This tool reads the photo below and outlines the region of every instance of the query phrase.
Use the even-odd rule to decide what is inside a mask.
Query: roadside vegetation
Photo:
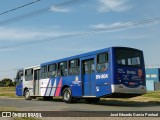
[[[12,107],[0,107],[0,111],[16,111],[16,108]]]
[[[151,101],[154,102],[152,101],[159,102],[160,104],[160,89],[159,91],[149,92],[148,93],[141,96],[130,98],[102,98],[102,102],[104,100],[109,100],[128,101],[133,102],[131,101],[143,102],[147,102]],[[17,98],[22,98],[24,97],[20,97],[16,96],[15,91],[15,87],[0,87],[0,97],[4,97]]]
[[[109,101],[122,102],[126,102],[124,103],[129,102],[132,103],[130,102],[136,103],[134,102],[139,103],[143,103],[141,102],[145,103],[143,102],[150,103],[156,103],[160,104],[160,90],[158,91],[147,92],[146,94],[139,96],[131,98],[102,98],[102,101],[107,101],[105,100]]]
[[[4,96],[2,97],[7,97],[16,98],[17,97],[15,93],[15,87],[0,87],[0,97]]]
[[[160,99],[160,89],[159,91],[149,92],[148,93],[143,95],[145,97],[158,98]]]
[[[11,80],[12,79],[7,78],[3,78],[5,79],[0,80],[0,87],[9,87],[17,85],[16,84],[16,82]]]

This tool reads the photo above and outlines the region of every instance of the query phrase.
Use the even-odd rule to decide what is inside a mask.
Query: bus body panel
[[[16,95],[19,96],[23,96],[23,81],[20,81],[16,86]]]
[[[46,79],[41,79],[40,82],[40,96],[59,96],[60,94],[60,90],[62,87],[62,78],[48,78]]]
[[[95,85],[96,89],[96,97],[99,97],[111,94],[111,77],[109,73],[110,72],[105,72],[107,73],[98,73],[96,76],[97,80],[96,78],[96,87]],[[101,75],[101,79],[100,77]]]
[[[41,92],[40,96],[59,96],[63,95],[61,94],[63,86],[67,86],[71,88],[72,92],[72,96],[82,96],[81,92],[82,94],[82,91],[81,82],[79,78],[79,76],[72,76],[68,77],[58,77],[43,79],[40,80],[40,94]]]
[[[24,87],[23,83],[24,79],[23,75],[24,71],[23,69],[20,69],[17,73],[15,81],[16,81],[16,95],[19,96],[23,96],[23,85]]]
[[[80,75],[76,75],[74,76],[70,76],[65,79],[63,83],[63,88],[65,86],[69,86],[72,92],[72,96],[74,97],[78,97],[82,96],[82,82],[80,78]]]
[[[106,71],[104,72],[96,72],[96,77],[95,75],[96,81],[96,97],[101,97],[109,95],[113,92],[111,90],[112,78],[112,74],[113,76],[112,71],[112,52],[110,47],[109,49],[107,49],[103,51],[101,51],[102,53],[107,52],[109,56],[108,65],[108,67]]]
[[[109,63],[107,71],[100,73],[97,72],[95,77],[96,79],[96,96],[99,97],[111,94],[111,85],[112,81],[111,66],[111,59],[110,61],[111,57],[109,60]]]
[[[35,95],[34,94],[34,80],[33,79],[26,81],[24,79],[23,84],[24,88],[23,86],[24,89],[22,90],[25,92],[24,90],[25,88],[29,90],[31,96]]]

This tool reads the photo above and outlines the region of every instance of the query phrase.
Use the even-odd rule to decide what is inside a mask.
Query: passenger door
[[[39,95],[39,87],[40,73],[40,69],[36,70],[34,70],[34,95],[37,96]]]
[[[87,59],[83,59],[81,63],[82,63],[82,79],[83,87],[82,85],[83,89],[83,95],[86,96],[94,96],[95,94],[95,60],[94,58],[91,58]]]

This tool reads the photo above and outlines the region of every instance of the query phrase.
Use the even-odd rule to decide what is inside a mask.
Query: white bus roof
[[[24,68],[24,70],[33,68],[34,69],[40,69],[40,65],[35,65],[37,66],[33,66]]]

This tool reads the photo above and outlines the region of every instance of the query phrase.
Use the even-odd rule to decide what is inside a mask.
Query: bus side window
[[[33,80],[33,69],[29,69],[25,70],[25,81],[28,81]]]
[[[108,68],[108,53],[102,53],[101,55],[100,53],[97,57],[97,72],[105,72]]]
[[[79,65],[79,59],[77,59],[69,61],[69,75],[79,75],[80,68]]]
[[[41,71],[42,75],[41,78],[43,79],[47,78],[47,66],[43,66],[41,70],[43,71]]]
[[[56,67],[57,69],[56,64],[52,64],[48,66],[48,77],[55,77],[57,73],[56,70],[57,70]]]
[[[67,76],[68,71],[67,68],[67,61],[59,63],[58,64],[58,76]]]

